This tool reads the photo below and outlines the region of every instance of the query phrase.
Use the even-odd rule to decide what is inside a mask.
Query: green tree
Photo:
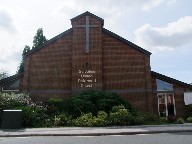
[[[23,50],[22,57],[22,58],[21,62],[18,68],[17,73],[20,74],[24,72],[24,66],[25,62],[24,59],[25,55],[29,50],[30,52],[30,47],[26,45],[25,46]]]
[[[48,40],[46,38],[43,34],[43,29],[41,28],[40,27],[37,31],[37,32],[33,39],[33,44],[32,49],[36,48],[40,46]],[[17,70],[17,73],[20,74],[24,72],[24,66],[25,62],[24,59],[25,55],[29,50],[30,52],[30,47],[26,45],[23,50],[22,57],[22,59],[19,66]]]
[[[1,71],[0,69],[0,80],[5,78],[9,76],[9,75],[8,71],[2,69]]]
[[[45,36],[43,34],[43,29],[41,28],[40,27],[37,31],[36,35],[34,36],[32,49],[36,48],[40,46],[46,42],[47,40]]]

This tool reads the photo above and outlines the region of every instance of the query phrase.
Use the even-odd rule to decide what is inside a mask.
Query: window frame
[[[166,102],[161,104],[165,104],[165,110],[166,108],[165,113],[166,118],[168,115],[169,117],[168,112],[168,108],[167,97],[168,95],[172,95],[173,97],[173,101],[174,111],[174,115],[176,115],[176,111],[175,98],[174,93],[157,93],[158,105],[158,112],[160,116],[160,106],[159,108],[160,104],[159,102],[160,98],[159,100],[159,95],[164,95],[165,99],[164,97],[165,101]]]

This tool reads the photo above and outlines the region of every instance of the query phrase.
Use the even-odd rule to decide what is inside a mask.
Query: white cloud
[[[120,15],[128,10],[135,8],[140,8],[143,10],[149,10],[160,5],[161,4],[171,4],[175,2],[176,0],[134,0],[123,0],[119,1],[115,0],[88,0],[90,1],[85,0],[81,0],[81,2],[80,2],[77,0],[70,0],[71,1],[61,3],[56,11],[60,13],[61,12],[62,13],[69,18],[70,18],[88,10],[89,11],[101,16],[106,19],[107,18],[115,17],[119,15]]]
[[[54,17],[62,17],[66,19],[70,19],[86,11],[90,11],[90,12],[95,14],[104,19],[105,19],[105,24],[109,26],[109,28],[114,28],[115,22],[116,24],[119,18],[120,17],[127,14],[131,14],[132,12],[136,10],[137,12],[139,10],[143,11],[150,10],[162,4],[166,4],[175,1],[175,0],[127,0],[123,0],[119,1],[115,0],[80,0],[82,1],[76,0],[71,0],[67,2],[60,1],[60,3],[54,11],[53,16]]]
[[[105,18],[108,18],[116,15],[120,13],[121,13],[122,9],[121,9],[123,5],[122,6],[122,2],[125,3],[125,1],[123,0],[117,7],[117,2],[116,2],[113,0],[112,1],[106,0],[105,1],[101,0],[95,1],[96,0],[92,0],[86,1],[88,0],[83,0],[80,2],[76,0],[72,0],[68,2],[63,2],[56,10],[57,13],[63,13],[66,17],[71,18],[78,15],[82,13],[82,12],[89,11]]]
[[[188,16],[181,18],[176,21],[169,23],[164,27],[154,27],[149,24],[146,24],[135,30],[135,43],[147,49],[152,52],[170,50],[174,50],[179,47],[183,46],[187,44],[191,44],[192,42],[192,16]]]
[[[142,5],[142,10],[147,11],[162,4],[164,3],[165,4],[170,5],[176,2],[176,0],[149,0],[145,1]]]
[[[1,7],[0,12],[0,31],[15,32],[16,32],[16,29],[13,23],[13,20],[10,13],[5,9],[2,9]]]

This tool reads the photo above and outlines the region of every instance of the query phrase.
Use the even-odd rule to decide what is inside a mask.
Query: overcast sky
[[[0,69],[8,70],[11,75],[16,73],[17,68],[21,60],[22,51],[25,45],[33,46],[32,45],[33,38],[38,28],[43,28],[44,34],[46,38],[50,39],[68,29],[71,28],[71,24],[70,19],[86,11],[88,11],[104,19],[104,27],[109,30],[151,52],[151,69],[157,72],[171,77],[187,83],[192,83],[192,12],[191,8],[192,4],[192,0],[0,0]]]

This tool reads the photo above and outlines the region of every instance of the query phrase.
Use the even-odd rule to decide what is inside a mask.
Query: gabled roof
[[[0,84],[5,84],[19,79],[24,75],[22,74],[16,74],[11,76],[0,80]]]
[[[103,27],[102,31],[107,34],[110,35],[123,42],[126,44],[127,44],[132,47],[133,47],[138,50],[145,54],[149,57],[150,57],[151,53],[148,51],[142,48],[131,42],[116,34],[104,28]]]
[[[71,31],[72,33],[72,28],[69,29],[58,35],[49,40],[45,43],[39,47],[33,49],[26,53],[25,56],[26,57],[31,54],[46,46],[49,44],[50,44],[64,36],[70,33]]]
[[[84,12],[84,13],[77,16],[71,19],[71,23],[72,22],[84,16],[88,15],[94,17],[96,19],[97,19],[102,22],[102,27],[104,24],[104,20],[101,18],[93,14],[88,11]]]
[[[153,71],[151,71],[152,76],[156,77],[158,79],[168,82],[177,84],[188,88],[192,90],[192,85],[188,84],[183,82],[169,77],[158,73]]]
[[[103,27],[102,31],[108,34],[109,35],[110,35],[123,42],[136,49],[147,55],[149,58],[151,54],[149,51],[148,51],[144,49],[129,41],[110,31],[104,28]],[[42,48],[64,36],[68,34],[74,30],[71,28],[67,30],[60,34],[49,40],[45,43],[39,47],[33,49],[26,53],[25,56],[26,57]],[[88,12],[86,12],[75,17],[70,20],[73,21],[79,19],[79,18],[84,16],[89,15],[101,21],[103,26],[104,22],[105,21],[101,18],[87,11]]]

